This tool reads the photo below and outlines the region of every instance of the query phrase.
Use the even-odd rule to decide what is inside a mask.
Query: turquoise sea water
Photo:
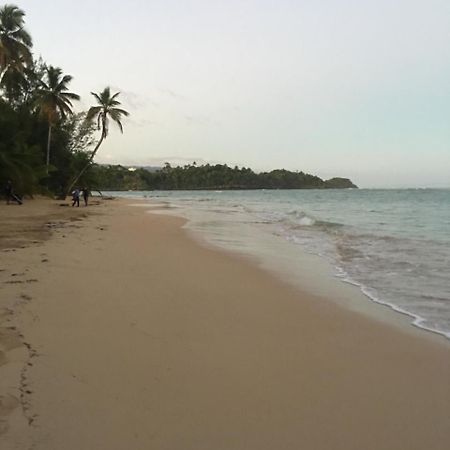
[[[174,191],[132,192],[120,194],[130,197],[139,198],[146,197],[169,203],[195,224],[197,229],[215,236],[223,243],[233,242],[235,247],[244,246],[250,229],[257,233],[264,230],[308,252],[322,256],[334,265],[338,277],[345,281],[358,285],[371,300],[388,305],[397,310],[410,315],[414,324],[423,328],[438,332],[450,338],[450,189],[420,189],[386,190],[356,189],[352,190],[269,190],[247,191]]]

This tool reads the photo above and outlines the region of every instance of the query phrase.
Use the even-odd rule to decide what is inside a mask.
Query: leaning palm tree
[[[23,70],[24,66],[30,64],[32,61],[31,49],[32,45],[32,39],[28,32],[24,29],[24,20],[25,12],[14,5],[4,5],[0,10],[0,81],[5,70],[9,68],[13,68],[20,71]]]
[[[71,81],[73,77],[70,75],[63,75],[61,68],[50,66],[46,68],[46,81],[41,80],[39,89],[37,99],[41,114],[48,121],[48,136],[47,143],[46,166],[48,172],[50,161],[50,153],[52,128],[60,118],[64,120],[68,115],[73,115],[71,100],[80,100],[79,95],[68,91],[68,85]]]
[[[86,119],[89,122],[96,121],[98,129],[101,133],[100,138],[90,156],[87,163],[71,183],[67,191],[69,195],[74,186],[91,164],[104,139],[107,137],[109,130],[109,121],[111,120],[117,124],[121,132],[123,133],[123,127],[121,121],[123,117],[129,116],[128,112],[117,107],[121,105],[117,98],[121,92],[118,92],[112,95],[109,87],[107,87],[99,94],[91,92],[97,101],[98,105],[90,107]]]

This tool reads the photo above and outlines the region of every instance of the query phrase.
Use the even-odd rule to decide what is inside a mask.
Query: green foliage
[[[31,194],[39,190],[39,182],[42,180],[45,173],[42,162],[42,151],[40,147],[36,142],[33,134],[35,127],[31,126],[32,116],[25,111],[17,112],[5,102],[0,99],[0,181],[3,185],[7,179],[12,179],[17,191],[23,194]]]
[[[92,187],[99,190],[146,190],[151,189],[149,186],[149,178],[152,174],[144,169],[138,169],[135,171],[131,171],[127,168],[120,165],[94,165],[92,168],[93,180]]]
[[[62,124],[65,131],[69,135],[68,150],[72,153],[86,152],[95,144],[95,138],[94,136],[96,129],[95,125],[86,119],[87,114],[86,112],[82,112],[73,115]]]
[[[344,188],[357,187],[346,179],[333,179],[325,182],[319,177],[301,172],[293,172],[282,169],[257,174],[249,168],[230,167],[226,165],[208,165],[196,166],[195,164],[182,167],[172,167],[167,162],[162,169],[155,172],[151,172],[143,168],[133,170],[119,165],[101,166],[94,166],[96,186],[99,190],[159,190],[206,189],[219,190],[242,189],[311,189],[334,188]]]
[[[87,120],[96,122],[99,130],[101,130],[101,135],[103,139],[107,137],[109,130],[109,119],[113,120],[117,125],[123,134],[123,126],[121,122],[123,116],[129,116],[128,112],[117,107],[122,104],[116,98],[121,94],[118,92],[111,96],[110,88],[106,87],[103,91],[97,94],[93,92],[91,93],[97,101],[97,105],[90,108],[87,114]]]
[[[90,93],[97,99],[97,105],[90,108],[87,113],[86,118],[86,127],[92,126],[92,124],[96,122],[98,130],[101,130],[101,135],[97,144],[85,164],[71,182],[68,187],[66,194],[68,195],[72,190],[75,185],[81,181],[85,174],[91,167],[93,160],[103,141],[107,137],[109,129],[109,121],[112,120],[117,124],[123,134],[123,127],[121,121],[123,116],[129,116],[128,112],[117,107],[122,104],[116,99],[120,94],[119,92],[111,96],[110,88],[106,87],[100,94]]]
[[[64,119],[72,114],[72,101],[76,101],[80,99],[79,95],[68,91],[68,85],[74,78],[70,75],[63,75],[62,68],[51,66],[45,67],[45,78],[40,80],[40,86],[37,92],[37,101],[40,112],[49,124],[54,124],[60,119]]]
[[[63,73],[62,69],[45,63],[42,59],[34,60],[31,52],[32,40],[25,28],[25,12],[13,5],[0,6],[0,195],[7,180],[12,180],[15,191],[19,194],[49,193],[63,196],[73,181],[87,185],[95,184],[91,163],[101,142],[108,134],[108,120],[114,120],[122,131],[121,119],[129,113],[118,108],[120,104],[117,99],[118,93],[111,95],[109,87],[99,94],[94,94],[99,102],[98,124],[101,130],[101,137],[95,148],[91,150],[95,142],[96,125],[91,122],[96,110],[72,115],[73,100],[80,100],[78,95],[68,90],[72,77]]]

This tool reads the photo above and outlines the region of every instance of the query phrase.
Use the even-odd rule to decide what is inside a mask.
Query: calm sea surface
[[[268,232],[308,252],[322,256],[334,265],[338,277],[345,281],[358,285],[369,298],[410,315],[414,325],[444,334],[450,339],[450,189],[419,189],[389,190],[357,189],[351,190],[268,190],[246,191],[165,191],[116,193],[127,197],[156,199],[158,203],[167,202],[192,222],[193,227],[223,245],[235,248],[244,247],[250,233]]]

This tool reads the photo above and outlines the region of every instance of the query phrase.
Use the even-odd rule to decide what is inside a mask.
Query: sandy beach
[[[187,234],[181,218],[149,213],[145,208],[132,207],[126,200],[103,201],[86,208],[68,208],[47,200],[35,200],[20,206],[0,205],[0,449],[5,450],[148,450],[278,450],[407,450],[447,450],[450,445],[450,344],[444,339],[429,339],[424,331],[414,333],[341,307],[328,299],[287,284],[243,258],[200,245]]]

